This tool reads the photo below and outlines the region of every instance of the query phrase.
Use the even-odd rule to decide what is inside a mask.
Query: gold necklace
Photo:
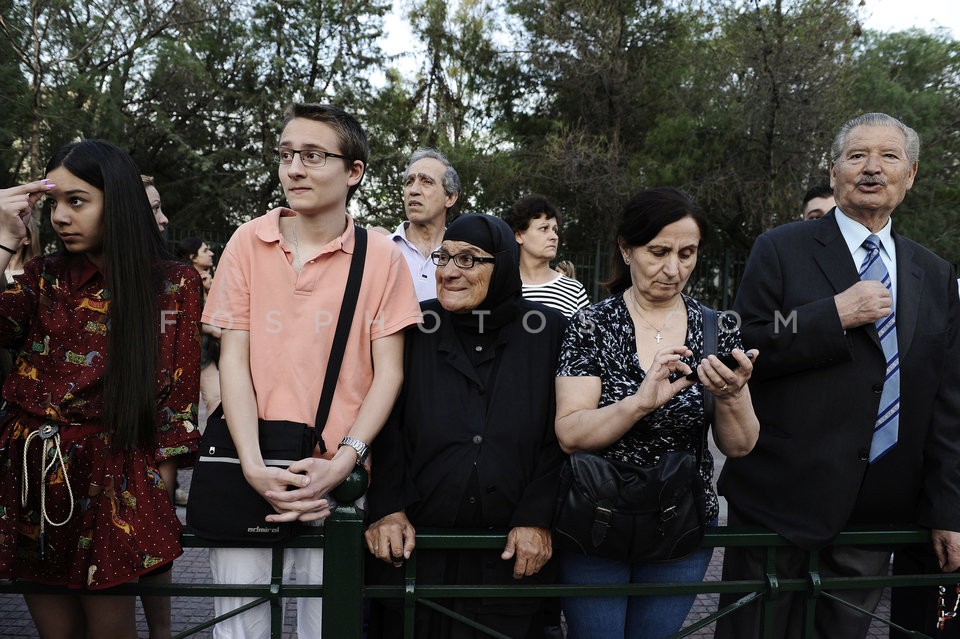
[[[663,339],[662,334],[670,320],[676,313],[679,308],[682,296],[678,296],[678,299],[672,311],[665,319],[661,328],[656,327],[643,317],[638,303],[636,299],[636,294],[635,289],[631,286],[630,292],[635,311],[640,319],[651,328],[656,331],[655,341],[659,344]]]

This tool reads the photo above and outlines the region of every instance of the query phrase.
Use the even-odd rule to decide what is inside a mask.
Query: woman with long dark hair
[[[2,389],[6,407],[0,418],[0,465],[8,479],[0,485],[0,578],[66,585],[77,594],[25,595],[40,636],[136,637],[134,598],[85,596],[85,590],[104,589],[132,581],[180,556],[180,524],[164,487],[175,475],[178,458],[195,450],[199,359],[200,279],[194,269],[169,259],[135,165],[125,152],[106,141],[86,140],[60,148],[47,164],[43,198],[63,250],[31,260],[0,297],[0,345],[17,349],[16,362]],[[0,268],[23,238],[33,210],[30,202],[20,208],[0,206]]]

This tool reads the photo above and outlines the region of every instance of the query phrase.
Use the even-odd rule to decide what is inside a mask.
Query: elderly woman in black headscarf
[[[516,242],[509,226],[496,217],[472,213],[460,217],[447,228],[441,247],[431,256],[437,265],[437,299],[423,302],[424,324],[406,334],[404,388],[392,416],[374,443],[368,509],[372,523],[365,536],[371,554],[398,568],[415,548],[415,528],[504,529],[510,531],[503,550],[425,551],[417,554],[418,584],[502,584],[552,581],[552,545],[550,529],[562,457],[554,434],[554,375],[565,318],[553,309],[522,299]],[[443,604],[510,637],[524,637],[539,620],[540,599],[475,599],[458,599]],[[482,636],[466,625],[418,605],[416,613],[417,637],[441,638]],[[381,605],[375,605],[370,624],[370,637],[400,636],[403,624]],[[374,561],[375,580],[399,583],[401,570]]]

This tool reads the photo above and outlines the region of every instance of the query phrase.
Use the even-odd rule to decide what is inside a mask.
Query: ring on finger
[[[719,389],[720,392],[725,392],[728,388],[729,385],[727,383],[723,383],[725,384],[721,387]]]

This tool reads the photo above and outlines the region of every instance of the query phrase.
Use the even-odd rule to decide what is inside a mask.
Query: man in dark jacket
[[[729,502],[729,524],[759,525],[782,534],[800,548],[777,550],[778,576],[802,578],[806,571],[804,551],[823,548],[850,524],[919,524],[931,528],[935,553],[944,572],[960,566],[960,423],[960,312],[955,275],[949,263],[892,230],[891,215],[913,184],[918,168],[919,138],[913,130],[886,114],[865,114],[843,125],[832,147],[831,174],[837,208],[818,221],[781,226],[757,238],[734,305],[741,318],[743,343],[764,353],[755,367],[750,389],[761,426],[759,440],[750,456],[726,461],[718,486]],[[886,575],[889,550],[830,547],[821,551],[821,576]],[[816,637],[854,639],[866,636],[870,618],[822,596],[816,602]],[[764,572],[763,550],[727,548],[724,564],[724,579],[759,579]],[[804,593],[781,593],[775,600],[777,637],[801,636]],[[717,624],[718,639],[759,637],[762,607],[758,601]],[[870,612],[879,600],[880,589],[833,593]],[[722,596],[721,605],[732,603],[737,596]]]

